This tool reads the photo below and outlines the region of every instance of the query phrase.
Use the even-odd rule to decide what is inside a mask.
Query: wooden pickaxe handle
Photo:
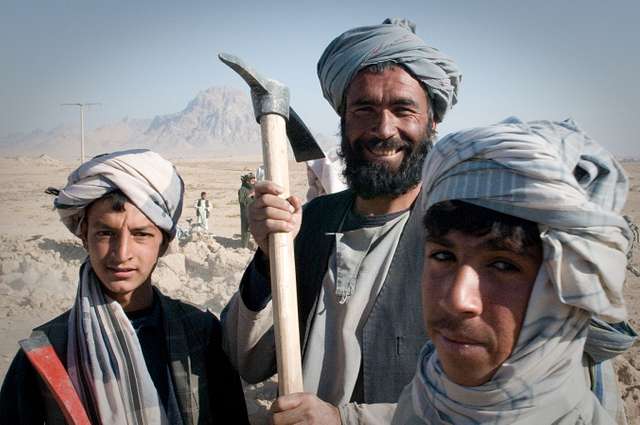
[[[301,119],[289,105],[289,89],[277,81],[264,78],[236,56],[220,53],[219,58],[242,77],[250,87],[255,116],[261,126],[263,156],[265,164],[266,178],[284,188],[283,198],[289,198],[288,149],[287,135],[297,161],[307,160],[324,157],[323,153],[310,132]],[[270,271],[274,312],[274,331],[276,343],[276,353],[279,378],[279,393],[283,395],[303,391],[296,281],[293,241],[291,233],[274,233],[269,236]]]
[[[284,395],[303,391],[299,327],[298,316],[295,265],[292,237],[290,233],[274,233],[269,236],[269,247],[270,269],[274,315],[274,327],[278,373],[279,393]],[[277,114],[265,114],[260,119],[266,178],[283,187],[284,191],[282,197],[288,198],[290,193],[289,182],[288,159],[286,131],[286,123],[284,118]]]

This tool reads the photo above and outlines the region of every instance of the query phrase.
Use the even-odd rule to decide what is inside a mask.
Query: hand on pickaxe
[[[289,195],[289,185],[287,143],[287,135],[297,161],[320,158],[324,155],[311,134],[299,117],[289,106],[289,90],[276,81],[263,78],[239,59],[228,54],[220,54],[219,58],[239,74],[250,86],[255,116],[261,127],[263,153],[267,183],[262,186],[256,186],[256,201],[258,206],[253,208],[253,230],[261,247],[269,256],[274,314],[274,329],[278,371],[279,393],[284,395],[303,391],[297,304],[297,294],[292,235],[288,232],[299,229],[300,221],[300,201]],[[284,218],[286,225],[282,225],[280,218]]]

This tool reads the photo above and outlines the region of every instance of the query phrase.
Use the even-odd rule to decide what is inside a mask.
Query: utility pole
[[[81,151],[80,155],[81,165],[85,160],[84,137],[84,108],[90,106],[97,105],[101,105],[101,103],[64,103],[60,106],[78,106],[80,109],[81,131]]]

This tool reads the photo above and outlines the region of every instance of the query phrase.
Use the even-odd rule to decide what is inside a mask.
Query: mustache
[[[400,137],[392,137],[392,138],[383,140],[378,138],[362,139],[357,139],[354,144],[358,149],[362,149],[366,146],[373,148],[380,148],[386,150],[398,150],[403,149],[408,150],[412,150],[413,146],[411,143],[405,140]]]
[[[451,336],[468,341],[480,343],[487,340],[487,336],[482,332],[480,332],[467,320],[450,317],[441,317],[427,321],[427,327],[432,330],[436,330],[441,333],[443,333],[447,336]]]

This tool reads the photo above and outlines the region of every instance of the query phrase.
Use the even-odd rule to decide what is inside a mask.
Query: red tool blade
[[[91,425],[89,418],[66,370],[59,359],[46,335],[40,331],[35,331],[30,338],[22,340],[19,343],[31,363],[41,377],[49,388],[62,411],[68,423],[74,425]]]

